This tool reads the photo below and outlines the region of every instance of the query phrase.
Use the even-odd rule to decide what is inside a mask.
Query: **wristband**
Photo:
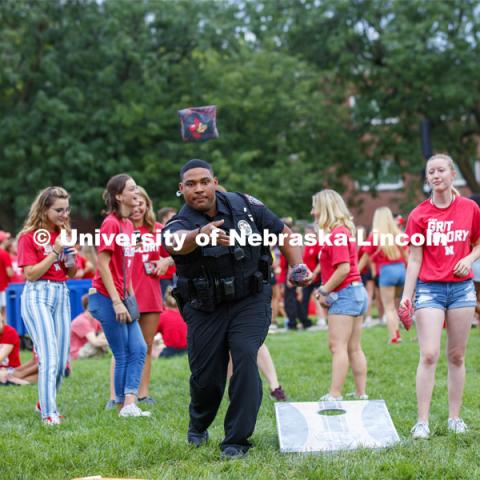
[[[331,293],[329,292],[328,292],[321,287],[319,287],[317,291],[323,296],[326,297]]]
[[[199,235],[201,232],[202,226],[199,226],[198,231],[196,235]]]

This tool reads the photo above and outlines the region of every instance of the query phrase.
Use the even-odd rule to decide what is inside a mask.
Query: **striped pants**
[[[39,367],[38,388],[40,405],[43,419],[57,413],[56,398],[57,390],[60,386],[65,368],[68,360],[70,345],[70,332],[71,318],[69,292],[65,282],[38,281],[27,282],[23,291],[21,299],[21,309],[22,317],[34,344],[36,352],[39,358]]]

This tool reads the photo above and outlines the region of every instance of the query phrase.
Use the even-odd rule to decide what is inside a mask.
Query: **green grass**
[[[332,454],[280,454],[278,445],[273,403],[265,394],[253,440],[255,446],[244,460],[220,462],[218,445],[222,438],[225,401],[210,431],[211,442],[197,450],[186,444],[188,393],[188,366],[186,358],[154,362],[151,393],[159,402],[152,408],[153,418],[120,419],[115,412],[102,409],[108,397],[109,358],[74,363],[72,376],[66,380],[59,396],[59,406],[67,419],[61,427],[49,428],[42,425],[33,408],[37,398],[35,386],[0,388],[0,479],[71,479],[78,476],[96,475],[153,479],[187,479],[210,478],[241,479],[387,479],[480,479],[480,429],[479,425],[480,401],[480,336],[478,330],[472,330],[467,358],[467,381],[464,400],[463,417],[472,430],[460,438],[447,433],[447,390],[446,363],[443,356],[439,364],[430,421],[434,436],[431,440],[414,442],[409,439],[409,430],[416,419],[415,374],[419,346],[414,341],[415,331],[404,334],[404,344],[392,347],[386,346],[386,331],[381,326],[364,331],[363,343],[369,364],[368,372],[368,392],[371,399],[384,398],[402,442],[394,447],[382,450],[364,450]],[[313,401],[328,390],[330,378],[330,361],[325,332],[296,332],[269,336],[267,341],[275,361],[281,382],[291,399],[297,401]],[[353,384],[349,376],[344,392],[353,391]]]

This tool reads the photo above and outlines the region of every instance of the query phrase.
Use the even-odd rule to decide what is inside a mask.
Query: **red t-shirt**
[[[7,267],[12,267],[12,263],[11,258],[8,252],[1,248],[0,249],[0,292],[5,291],[10,281],[10,277],[8,277],[7,272]]]
[[[162,296],[160,286],[159,277],[148,274],[145,269],[145,264],[154,261],[159,260],[160,256],[160,246],[154,240],[152,243],[142,242],[136,247],[132,275],[133,285],[137,302],[141,313],[152,312],[161,312],[163,308]],[[138,229],[142,235],[151,233],[146,226],[138,227]]]
[[[20,339],[18,334],[16,330],[12,327],[8,325],[3,325],[3,331],[0,335],[0,344],[13,345],[13,348],[8,357],[4,359],[2,363],[0,363],[0,367],[7,368],[15,368],[21,366],[20,355]]]
[[[80,270],[85,270],[87,262],[87,259],[81,255],[77,253],[76,258],[77,273]],[[93,272],[83,273],[82,279],[86,279],[93,278],[94,276]]]
[[[50,243],[42,246],[36,244],[34,240],[34,230],[21,235],[18,241],[18,267],[32,266],[37,264],[43,260],[48,254],[52,252],[55,241],[60,233],[55,231],[50,233]],[[62,282],[67,280],[66,270],[61,262],[55,261],[43,276],[38,279],[41,280],[48,280]]]
[[[167,309],[162,313],[161,313],[157,329],[157,333],[161,333],[165,346],[173,348],[182,349],[187,348],[187,325],[178,310],[171,309]]]
[[[91,332],[96,334],[102,331],[102,328],[100,322],[87,313],[85,312],[77,316],[71,323],[71,333],[70,356],[71,359],[77,359],[80,349],[88,342],[87,338],[87,334]]]
[[[346,287],[355,281],[360,281],[361,279],[358,269],[358,265],[356,243],[352,236],[347,228],[342,225],[333,229],[330,236],[330,242],[333,245],[324,244],[320,256],[322,284],[326,284],[340,263],[350,263],[350,271],[344,280],[334,291],[338,291]]]
[[[21,283],[25,282],[25,278],[23,275],[22,269],[18,266],[18,259],[16,255],[14,255],[10,254],[11,261],[12,263],[13,275],[10,280],[10,283]]]
[[[173,265],[169,267],[168,267],[167,271],[161,276],[160,275],[160,280],[162,280],[166,279],[171,280],[175,274],[176,272],[176,267],[177,266]],[[163,244],[162,244],[160,248],[160,257],[165,258],[171,257],[169,253],[166,249]],[[156,228],[159,232],[163,229],[163,225],[159,223],[156,224]]]
[[[405,250],[408,246],[398,246],[397,250],[398,256],[394,259],[389,259],[384,252],[380,245],[374,245],[374,237],[372,232],[367,239],[370,245],[360,247],[364,249],[364,253],[368,254],[372,262],[375,264],[376,268],[377,274],[380,273],[380,268],[385,265],[399,263],[405,263],[403,255],[400,249],[401,248]],[[378,244],[380,241],[380,236],[378,236]]]
[[[134,229],[132,222],[128,219],[120,220],[115,214],[111,213],[104,220],[100,228],[100,244],[97,248],[97,252],[108,251],[112,253],[111,259],[109,265],[115,287],[121,299],[124,299],[124,285],[127,292],[132,276],[133,259],[135,252],[135,247],[132,243],[132,237]],[[104,285],[97,267],[95,276],[92,285],[100,293],[108,297],[109,295]],[[122,233],[127,236],[121,245],[114,240]],[[125,274],[125,284],[124,281],[124,272]]]
[[[319,244],[311,246],[305,246],[303,253],[303,261],[307,266],[312,273],[317,266],[319,262],[319,257],[321,249],[321,246]],[[320,273],[311,282],[316,283],[320,278]]]
[[[448,208],[439,208],[433,205],[429,199],[424,201],[410,213],[407,224],[406,233],[409,237],[412,245],[412,235],[420,234],[427,238],[438,232],[446,239],[446,244],[423,246],[423,259],[418,279],[425,282],[460,282],[474,277],[472,271],[465,277],[458,277],[453,274],[454,267],[459,261],[471,252],[473,244],[480,238],[480,209],[474,201],[466,198],[457,196]]]

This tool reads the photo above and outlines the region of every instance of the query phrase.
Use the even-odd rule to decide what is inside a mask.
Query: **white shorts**
[[[0,308],[2,308],[6,306],[6,293],[7,292],[3,291],[1,292],[0,293]]]

